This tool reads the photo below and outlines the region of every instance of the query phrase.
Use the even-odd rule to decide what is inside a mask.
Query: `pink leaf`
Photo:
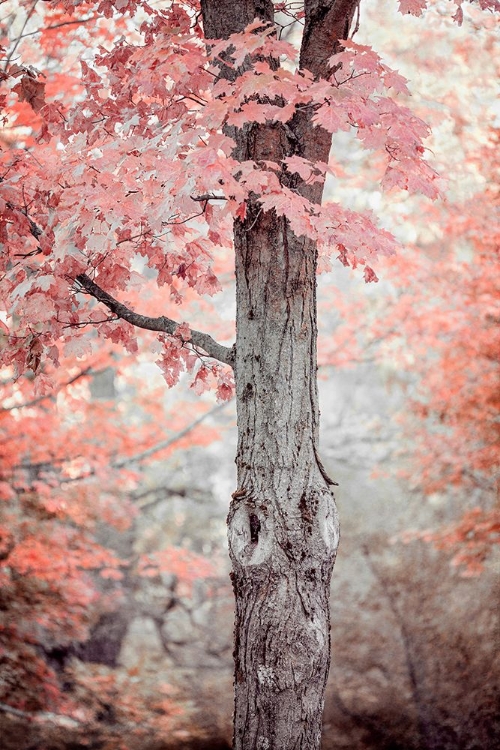
[[[427,8],[427,0],[399,0],[399,11],[403,14],[410,14],[418,17],[422,15],[423,11]]]

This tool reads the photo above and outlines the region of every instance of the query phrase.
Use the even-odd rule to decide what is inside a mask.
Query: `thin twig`
[[[29,11],[28,11],[22,27],[20,36],[18,36],[12,48],[8,54],[5,61],[4,70],[6,71],[15,52],[22,38],[22,35],[30,19],[34,12],[38,0],[34,0],[34,1]]]
[[[53,393],[48,393],[48,394],[40,396],[29,401],[17,404],[7,407],[0,407],[0,413],[31,407],[45,400],[53,398],[55,394]],[[82,377],[91,374],[96,374],[97,371],[93,371],[90,366],[78,373],[72,378],[59,386],[57,393],[58,393],[78,380]]]

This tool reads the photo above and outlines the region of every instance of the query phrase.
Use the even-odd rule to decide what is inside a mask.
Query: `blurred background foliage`
[[[376,186],[380,164],[368,160],[347,133],[335,137],[331,156],[337,170],[328,187],[328,197],[356,208],[371,208],[407,248],[380,271],[380,283],[367,286],[341,264],[320,276],[320,387],[322,407],[321,454],[336,482],[343,534],[332,587],[332,666],[325,711],[324,748],[359,750],[486,750],[500,744],[498,711],[499,449],[499,334],[498,103],[493,92],[499,74],[498,35],[492,32],[492,19],[470,9],[462,30],[450,23],[448,3],[435,2],[425,19],[397,18],[393,26],[378,21],[395,13],[391,2],[365,2],[357,42],[368,43],[410,80],[412,109],[434,128],[428,147],[448,198],[435,203],[400,195],[381,195]],[[69,354],[55,373],[57,390],[49,396],[38,396],[29,378],[14,380],[7,370],[0,379],[0,736],[5,750],[229,748],[232,704],[232,604],[225,536],[225,516],[234,487],[235,419],[233,403],[217,405],[209,392],[197,397],[186,378],[172,391],[166,389],[144,334],[140,356],[132,356],[109,344],[79,358]],[[231,311],[231,259],[220,259],[228,284],[214,310],[223,326]],[[13,8],[1,5],[4,46],[15,43]],[[0,132],[4,148],[15,147],[15,127]]]

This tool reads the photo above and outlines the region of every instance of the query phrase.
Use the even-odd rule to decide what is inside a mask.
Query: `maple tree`
[[[417,535],[452,553],[452,563],[459,566],[463,575],[478,575],[498,538],[498,468],[500,463],[498,433],[498,280],[492,270],[497,267],[499,251],[498,202],[498,131],[495,127],[492,95],[499,63],[494,53],[495,39],[476,19],[477,38],[470,41],[463,37],[453,40],[454,58],[465,63],[468,73],[458,87],[455,81],[441,82],[441,98],[453,127],[452,137],[440,149],[440,171],[448,180],[448,201],[397,206],[395,222],[407,225],[413,238],[404,251],[386,261],[382,272],[390,286],[370,299],[345,302],[341,337],[349,342],[361,332],[352,322],[361,305],[366,326],[362,347],[387,365],[397,362],[404,384],[403,440],[413,448],[403,460],[407,467],[400,474],[410,486],[429,495],[454,497],[457,502],[457,521],[437,530],[429,529]],[[441,122],[443,117],[428,107],[427,116]],[[435,46],[440,39],[435,33],[431,40]],[[463,518],[459,518],[461,506],[467,508]]]
[[[408,540],[420,537],[448,551],[451,560],[465,576],[479,575],[498,542],[498,320],[498,282],[493,270],[498,264],[498,134],[495,111],[495,86],[498,75],[497,36],[491,33],[495,20],[477,12],[474,16],[475,35],[452,34],[445,24],[435,24],[423,39],[418,24],[407,22],[403,37],[389,32],[385,42],[409,79],[418,78],[413,93],[418,102],[418,114],[436,127],[429,148],[434,153],[446,185],[446,199],[433,203],[412,196],[395,203],[376,195],[387,226],[405,230],[405,250],[380,263],[384,287],[364,296],[355,283],[336,293],[337,318],[343,320],[334,337],[321,350],[320,362],[338,367],[353,361],[376,361],[387,371],[388,382],[401,384],[404,395],[398,420],[391,420],[398,433],[388,473],[403,480],[403,487],[423,494],[439,505],[453,499],[456,511],[443,527],[403,535]],[[463,69],[461,76],[435,78],[435,68],[447,58]],[[379,164],[364,164],[363,187],[369,196]],[[430,59],[427,69],[422,70],[421,59]],[[420,52],[416,58],[412,51],[418,42]],[[431,57],[435,49],[440,49],[436,61]]]
[[[177,2],[158,7],[134,0],[55,1],[45,4],[23,2],[27,17],[11,49],[4,48],[3,109],[15,139],[2,152],[0,235],[4,248],[0,294],[5,311],[3,361],[17,377],[30,370],[35,377],[36,397],[50,393],[61,356],[86,356],[94,347],[92,332],[121,345],[133,356],[139,349],[138,328],[157,333],[154,349],[168,385],[175,384],[183,371],[191,372],[197,393],[214,383],[220,400],[236,394],[238,417],[238,483],[227,519],[236,603],[234,748],[319,748],[323,699],[329,664],[329,585],[338,543],[338,520],[330,480],[317,453],[319,417],[316,380],[316,270],[328,268],[332,254],[346,266],[361,267],[366,282],[376,281],[377,257],[395,254],[397,243],[370,212],[356,212],[337,203],[321,202],[333,133],[353,130],[363,147],[383,160],[381,187],[438,196],[436,173],[423,156],[428,126],[397,98],[408,93],[405,78],[387,66],[373,50],[348,38],[358,22],[359,0],[305,0],[303,7],[264,0]],[[225,251],[234,251],[236,283],[236,344],[224,346],[183,318],[177,307],[221,290],[218,260]],[[298,49],[281,37],[285,21],[304,25]],[[426,0],[404,0],[399,10],[419,16],[427,6]],[[39,20],[35,43],[18,46],[28,22]],[[498,10],[497,0],[479,0],[483,10]],[[71,54],[61,40],[74,28]],[[464,12],[457,1],[453,19],[461,24]],[[37,114],[37,123],[27,120],[27,106]]]
[[[420,422],[420,430],[413,430],[417,445],[414,457],[421,487],[428,494],[456,488],[476,496],[481,503],[466,511],[462,519],[444,529],[428,530],[416,535],[453,552],[453,564],[463,566],[463,574],[470,576],[480,573],[491,546],[498,542],[500,523],[498,507],[498,469],[500,465],[498,412],[500,408],[498,388],[500,331],[497,311],[500,292],[496,275],[492,271],[498,264],[500,248],[498,218],[498,136],[495,132],[473,158],[486,178],[483,189],[475,193],[472,200],[450,206],[443,230],[447,241],[429,245],[424,253],[412,254],[405,259],[425,296],[417,305],[406,292],[399,294],[391,312],[404,322],[401,330],[412,342],[408,352],[414,372],[418,377],[418,391],[410,404],[411,412]],[[400,334],[389,337],[397,343]]]
[[[164,571],[177,575],[180,586],[189,587],[193,579],[214,574],[212,564],[186,549],[169,548],[149,555],[119,555],[98,537],[104,526],[122,532],[130,528],[140,511],[134,500],[134,490],[143,480],[143,465],[159,456],[164,460],[177,448],[213,440],[215,432],[200,425],[207,413],[202,403],[185,404],[179,413],[167,413],[171,436],[165,439],[165,428],[158,423],[166,417],[159,405],[157,388],[150,386],[130,413],[123,398],[119,410],[115,399],[91,396],[97,377],[111,371],[131,389],[137,384],[122,355],[118,368],[116,353],[107,346],[76,364],[72,357],[62,359],[59,368],[53,371],[54,389],[49,395],[35,396],[33,377],[7,378],[1,383],[0,434],[0,661],[1,667],[0,700],[29,716],[32,711],[49,710],[68,715],[78,722],[92,724],[106,702],[113,702],[117,722],[125,712],[129,726],[142,726],[143,731],[166,731],[177,708],[169,695],[160,711],[161,699],[152,707],[149,698],[142,696],[130,675],[84,666],[55,670],[47,657],[88,639],[91,629],[104,613],[116,611],[124,597],[121,582],[126,572],[128,580],[157,575]],[[133,418],[133,436],[126,425]],[[94,684],[92,693],[87,692],[89,680]]]
[[[106,482],[98,505],[89,501],[96,489],[93,482],[81,488],[77,475],[96,471],[96,460],[103,446],[95,436],[95,420],[104,414],[89,413],[86,425],[79,425],[78,410],[82,405],[75,391],[91,371],[74,368],[68,383],[59,383],[52,397],[60,402],[57,412],[48,398],[33,397],[33,384],[26,379],[16,384],[10,381],[2,383],[2,408],[0,412],[1,451],[0,480],[1,501],[0,518],[2,601],[0,627],[2,670],[1,701],[9,700],[23,709],[55,704],[60,693],[56,675],[48,669],[38,649],[46,636],[55,644],[65,645],[74,640],[85,640],[98,592],[86,572],[98,568],[104,574],[121,576],[117,557],[96,543],[92,530],[97,517],[122,528],[129,523],[126,504],[122,510],[105,498]],[[76,449],[81,438],[84,452]],[[75,407],[74,418],[68,417]],[[106,435],[112,440],[112,429]],[[41,429],[44,439],[40,441]]]

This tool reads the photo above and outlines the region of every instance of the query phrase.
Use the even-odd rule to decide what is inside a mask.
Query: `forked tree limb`
[[[173,335],[179,323],[165,316],[155,318],[139,314],[117,300],[97,284],[87,275],[83,273],[78,275],[75,280],[84,292],[92,296],[107,307],[112,313],[136,327]],[[191,337],[190,342],[195,346],[205,351],[207,355],[219,361],[232,367],[234,362],[234,350],[218,343],[208,334],[190,328]]]
[[[359,9],[361,0],[305,0],[304,6],[305,16],[305,23],[300,52],[300,67],[308,69],[317,78],[323,78],[328,76],[330,72],[328,61],[333,54],[342,51],[341,40],[347,39],[356,13]]]

